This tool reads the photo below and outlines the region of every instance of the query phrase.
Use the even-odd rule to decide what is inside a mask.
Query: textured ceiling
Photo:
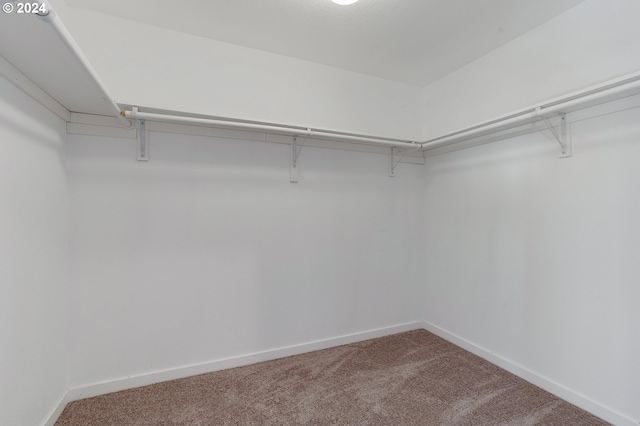
[[[69,5],[231,43],[419,86],[424,86],[483,55],[574,6],[584,0],[362,0],[351,6],[340,6],[326,0],[66,0]]]

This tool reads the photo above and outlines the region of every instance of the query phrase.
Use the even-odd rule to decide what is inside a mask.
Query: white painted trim
[[[45,426],[53,426],[59,417],[69,401],[67,400],[68,392],[69,391],[65,391],[59,398],[54,405],[46,419],[42,425]]]
[[[70,120],[70,112],[62,105],[37,85],[24,74],[10,63],[4,57],[0,56],[0,75],[50,111],[68,123]]]
[[[79,134],[97,136],[113,137],[117,138],[136,139],[137,135],[137,131],[135,127],[132,129],[126,129],[122,127],[97,126],[88,124],[74,123],[67,123],[66,130],[68,134]]]
[[[432,333],[470,352],[515,375],[572,404],[599,417],[604,420],[618,426],[637,426],[640,422],[599,403],[587,397],[512,361],[490,351],[472,342],[446,330],[429,322],[423,321],[423,328]]]
[[[216,360],[204,363],[173,368],[109,381],[101,382],[70,389],[59,399],[58,404],[52,411],[48,419],[44,422],[42,426],[53,426],[66,405],[70,402],[82,399],[152,384],[172,380],[233,368],[329,348],[423,328],[423,324],[420,320],[398,325],[324,339],[228,358]]]
[[[382,328],[299,344],[204,363],[173,368],[79,387],[68,390],[58,401],[43,426],[53,426],[65,407],[69,402],[156,383],[188,377],[257,363],[362,341],[417,329],[424,329],[474,354],[576,406],[618,426],[636,426],[640,423],[614,410],[588,398],[554,381],[540,375],[512,361],[502,357],[457,335],[426,321],[416,321]]]
[[[426,157],[430,157],[474,147],[524,135],[539,132],[546,130],[546,125],[542,122],[535,122],[522,125],[517,127],[486,135],[481,136],[455,143],[438,147],[423,151]],[[555,123],[554,119],[551,123]]]
[[[386,147],[369,145],[358,143],[341,142],[322,139],[315,137],[308,138],[302,137],[298,137],[298,144],[303,146],[328,149],[333,149],[360,152],[374,153],[385,155],[390,155],[390,148]],[[401,163],[425,165],[425,159],[422,151],[415,150],[413,151],[405,151],[400,161]],[[292,138],[280,135],[266,134],[266,141],[274,143],[291,144]],[[399,149],[396,151],[400,152],[403,150]]]
[[[107,116],[94,114],[71,112],[71,118],[70,122],[78,124],[89,124],[97,126],[102,126],[122,128],[122,124],[120,120],[114,117]]]

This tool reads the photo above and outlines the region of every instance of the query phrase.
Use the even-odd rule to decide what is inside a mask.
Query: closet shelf
[[[469,147],[499,139],[501,134],[512,136],[509,130],[532,124],[529,131],[540,131],[562,125],[566,114],[582,109],[630,96],[640,94],[640,72],[569,94],[496,119],[425,141],[413,141],[320,129],[305,128],[274,123],[257,123],[244,120],[226,119],[189,114],[172,114],[138,110],[118,105],[109,95],[97,74],[53,9],[48,7],[46,16],[9,14],[3,14],[0,29],[0,74],[66,121],[71,122],[71,112],[112,117],[122,129],[135,130],[134,121],[144,120],[200,126],[264,132],[269,134],[308,137],[343,143],[373,145],[424,157]],[[559,135],[557,140],[562,147],[562,156],[566,156],[568,145]]]
[[[53,9],[47,7],[48,16],[40,16],[32,14],[1,13],[0,19],[0,74],[57,115],[69,122],[69,112],[79,112],[98,115],[115,116],[117,112],[115,103],[108,95],[97,75],[72,38]]]

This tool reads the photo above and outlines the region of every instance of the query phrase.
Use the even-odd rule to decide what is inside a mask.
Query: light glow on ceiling
[[[359,0],[331,0],[335,3],[341,5],[349,5],[354,3],[358,1]]]

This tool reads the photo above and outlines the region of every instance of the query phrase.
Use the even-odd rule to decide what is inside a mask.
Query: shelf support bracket
[[[395,177],[395,171],[396,167],[400,162],[404,156],[401,151],[394,147],[393,146],[390,150],[389,161],[388,165],[389,177]]]
[[[297,136],[294,136],[290,152],[290,183],[298,183],[299,179],[298,158],[300,151],[298,148],[297,140]]]
[[[139,120],[139,123],[137,135],[137,161],[149,161],[148,154],[148,140],[147,136],[148,136],[146,128],[145,120]],[[137,106],[133,109],[137,112]]]
[[[560,158],[569,157],[572,155],[571,148],[571,141],[569,136],[568,138],[566,117],[566,113],[559,113],[560,119],[560,133],[555,129],[548,119],[541,114],[539,108],[536,112],[541,116],[547,128],[560,145]]]

